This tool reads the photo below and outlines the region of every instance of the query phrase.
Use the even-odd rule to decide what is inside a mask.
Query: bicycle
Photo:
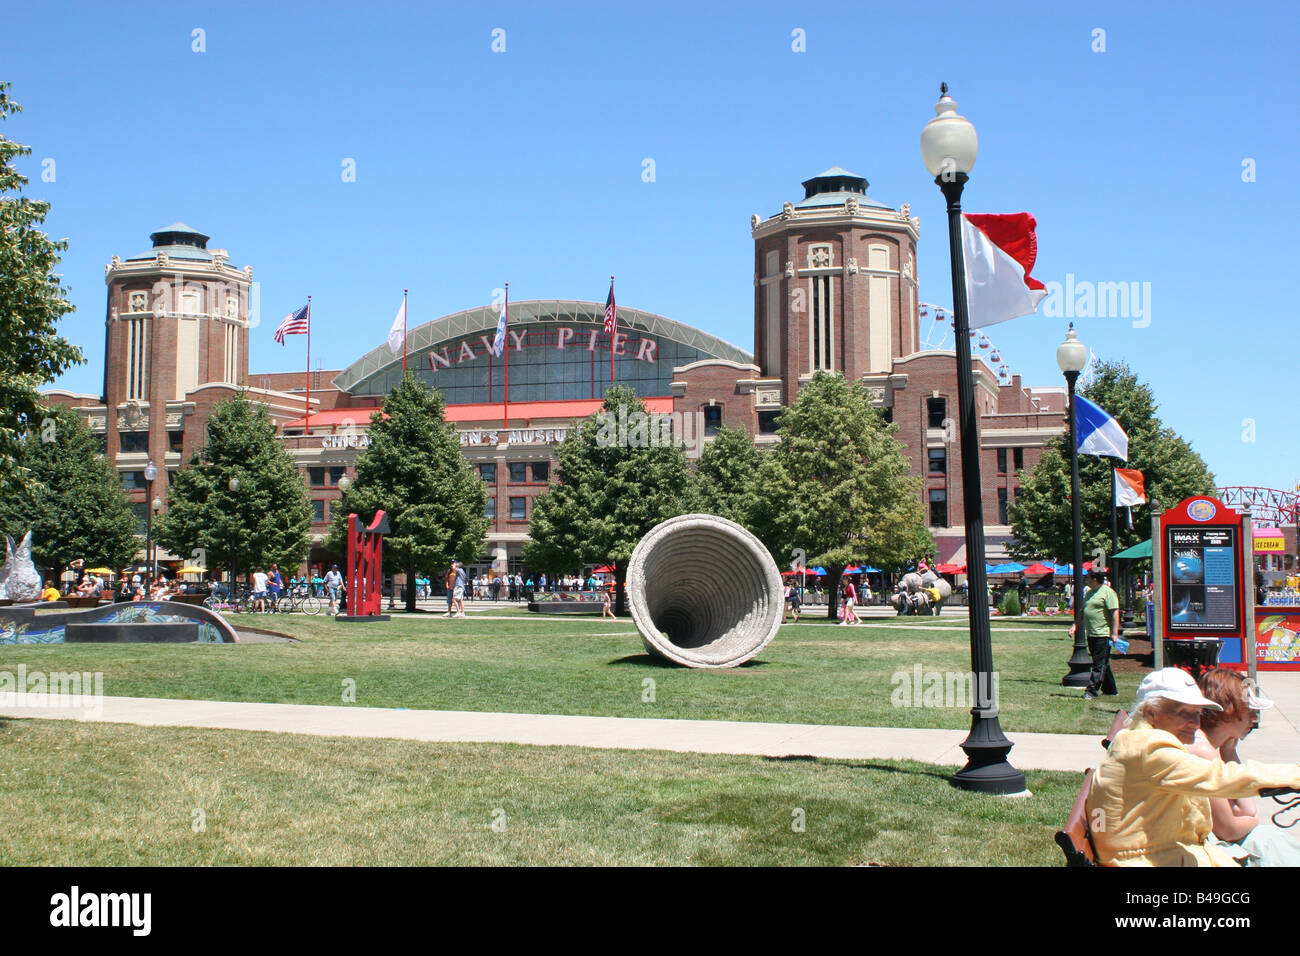
[[[315,615],[320,612],[322,605],[320,599],[310,593],[306,587],[300,585],[291,591],[273,598],[271,605],[272,612],[291,613],[295,611],[301,611],[309,615]]]
[[[246,588],[241,588],[237,594],[232,596],[228,593],[212,593],[203,601],[203,607],[217,613],[249,613],[252,609],[251,592]]]
[[[1300,808],[1300,790],[1292,788],[1266,788],[1260,790],[1260,797],[1270,797],[1282,807],[1271,815],[1275,825],[1281,829],[1288,829],[1300,823],[1300,816],[1285,824],[1277,819],[1288,811]],[[1291,799],[1282,799],[1289,796]]]

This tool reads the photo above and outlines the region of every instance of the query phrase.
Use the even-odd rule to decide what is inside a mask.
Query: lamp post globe
[[[964,117],[956,113],[956,102],[948,95],[947,84],[943,83],[941,87],[941,96],[934,108],[936,116],[927,123],[921,134],[921,149],[923,162],[932,176],[938,179],[946,174],[952,177],[957,175],[968,176],[975,163],[978,151],[978,138],[974,126]]]
[[[352,485],[352,479],[345,474],[338,480],[338,487],[343,494],[346,494]]]
[[[1073,546],[1072,567],[1072,597],[1074,624],[1074,638],[1068,673],[1062,679],[1062,685],[1069,687],[1087,687],[1091,683],[1092,659],[1088,646],[1083,613],[1083,553],[1081,533],[1081,506],[1079,482],[1077,423],[1075,408],[1075,388],[1077,380],[1087,361],[1088,350],[1078,339],[1071,322],[1064,342],[1057,349],[1057,362],[1067,381],[1067,409],[1071,475],[1071,501]]]
[[[993,664],[986,571],[978,435],[962,240],[961,194],[978,153],[978,138],[973,125],[958,113],[945,83],[933,117],[921,133],[922,160],[947,201],[957,361],[961,469],[970,615],[969,621],[974,700],[970,733],[961,746],[969,761],[950,781],[962,789],[995,794],[1024,793],[1026,777],[1006,760],[1012,746],[1000,727],[997,702],[993,693]]]
[[[240,485],[239,478],[232,476],[228,482],[228,489],[233,493],[238,492]]]

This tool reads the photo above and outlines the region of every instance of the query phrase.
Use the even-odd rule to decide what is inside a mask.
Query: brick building
[[[663,316],[621,306],[614,348],[615,379],[640,393],[650,411],[677,414],[678,427],[696,427],[704,441],[721,425],[743,428],[758,444],[776,441],[774,418],[814,373],[825,368],[864,382],[887,417],[899,426],[898,437],[925,482],[924,500],[942,561],[964,561],[955,353],[926,347],[921,343],[916,255],[919,220],[868,197],[866,179],[835,167],[803,183],[805,196],[769,218],[751,217],[754,252],[754,353]],[[165,508],[168,477],[201,446],[210,407],[242,390],[266,406],[311,492],[317,538],[309,561],[316,564],[335,558],[321,548],[341,480],[366,445],[369,417],[400,378],[403,359],[382,342],[343,370],[313,371],[307,417],[307,372],[248,374],[251,268],[234,269],[223,250],[207,250],[207,237],[179,223],[152,235],[153,249],[107,266],[106,363],[103,396],[50,391],[49,399],[77,407],[103,442],[142,518],[152,496]],[[603,303],[542,299],[509,304],[509,405],[505,406],[505,362],[490,350],[500,306],[459,311],[408,330],[408,368],[447,398],[447,417],[460,433],[464,452],[489,485],[492,526],[478,570],[518,568],[534,497],[547,488],[556,446],[572,423],[597,411],[609,379],[611,338],[602,332]],[[1033,470],[1046,440],[1064,431],[1064,388],[1030,388],[974,358],[988,554],[996,560],[1010,535],[1005,510],[1016,494],[1018,470]],[[150,459],[160,468],[151,494],[142,472]],[[375,321],[375,341],[385,337],[387,322]]]

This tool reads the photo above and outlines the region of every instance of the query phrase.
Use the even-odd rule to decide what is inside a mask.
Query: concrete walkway
[[[959,746],[967,732],[953,730],[857,727],[828,725],[389,709],[357,707],[104,697],[100,713],[53,707],[28,707],[22,694],[0,706],[0,717],[91,720],[98,722],[293,733],[321,736],[385,738],[431,742],[488,742],[784,757],[801,756],[840,759],[908,759],[943,765],[964,765],[965,757]],[[1300,761],[1300,673],[1263,674],[1262,686],[1278,705],[1264,713],[1261,728],[1242,746],[1243,757],[1272,762]],[[1012,733],[1011,762],[1020,769],[1080,771],[1097,765],[1103,755],[1099,735]]]

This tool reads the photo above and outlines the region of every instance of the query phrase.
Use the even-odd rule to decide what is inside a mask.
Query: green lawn
[[[587,864],[814,865],[1061,865],[1052,834],[1066,817],[1080,781],[1076,773],[1028,773],[1033,798],[1009,799],[958,792],[946,782],[952,769],[890,761],[831,761],[499,745],[453,745],[35,720],[0,720],[0,801],[10,825],[0,828],[0,865],[477,865]]]
[[[505,610],[487,618],[446,619],[436,615],[396,615],[390,623],[339,624],[324,616],[234,616],[235,623],[264,625],[299,637],[296,644],[0,646],[0,671],[20,665],[47,670],[103,671],[106,695],[340,705],[344,681],[354,681],[359,706],[916,727],[968,728],[968,707],[894,707],[895,673],[964,672],[970,665],[965,618],[884,619],[851,629],[829,626],[810,614],[801,624],[787,624],[756,662],[723,672],[668,667],[647,656],[630,621],[548,618]],[[1084,704],[1079,693],[1059,686],[1072,647],[1064,626],[993,621],[993,639],[1005,730],[1099,734],[1108,728],[1118,705],[1108,700]],[[1132,699],[1138,678],[1120,674],[1120,703]]]

